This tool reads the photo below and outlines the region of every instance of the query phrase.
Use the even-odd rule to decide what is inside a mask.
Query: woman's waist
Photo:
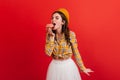
[[[73,53],[69,53],[67,54],[52,54],[52,58],[56,60],[66,60],[70,58],[71,58],[72,54]]]

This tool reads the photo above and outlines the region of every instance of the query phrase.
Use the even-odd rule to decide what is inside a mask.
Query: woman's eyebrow
[[[56,16],[54,17],[58,17],[60,16]]]
[[[56,16],[56,18],[59,18],[59,16]]]

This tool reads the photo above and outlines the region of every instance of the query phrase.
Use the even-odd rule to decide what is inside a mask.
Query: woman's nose
[[[53,18],[52,23],[55,23],[55,19],[54,20]]]

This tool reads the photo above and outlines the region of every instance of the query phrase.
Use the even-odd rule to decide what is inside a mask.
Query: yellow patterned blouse
[[[69,46],[66,42],[65,40],[65,36],[63,35],[61,39],[58,41],[57,41],[53,39],[49,36],[46,34],[46,41],[45,48],[45,52],[48,56],[52,56],[52,55],[60,57],[64,57],[62,58],[67,57],[71,57],[73,53],[75,57],[75,59],[78,65],[82,71],[86,69],[84,65],[81,57],[78,49],[78,46],[75,33],[72,31],[70,31],[70,42],[71,42],[73,47]],[[73,48],[73,51],[72,49]]]

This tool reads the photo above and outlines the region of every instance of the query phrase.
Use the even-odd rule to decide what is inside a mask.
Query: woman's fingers
[[[46,28],[51,28],[55,26],[52,24],[48,24],[47,23]]]
[[[88,72],[94,72],[94,71],[88,68]]]
[[[49,29],[48,27],[47,33],[51,35],[51,36],[55,36],[55,35],[50,27]]]
[[[90,76],[90,72],[95,72],[88,68],[83,71],[86,75]]]
[[[52,31],[50,27],[49,29],[48,27],[47,32],[51,34],[51,30]]]
[[[53,24],[48,24],[47,23],[46,28],[47,33],[49,31],[50,32],[52,30]]]
[[[51,36],[55,36],[55,35],[52,30],[52,28],[55,26],[52,24],[48,24],[47,23],[46,28],[47,33],[51,35]]]

